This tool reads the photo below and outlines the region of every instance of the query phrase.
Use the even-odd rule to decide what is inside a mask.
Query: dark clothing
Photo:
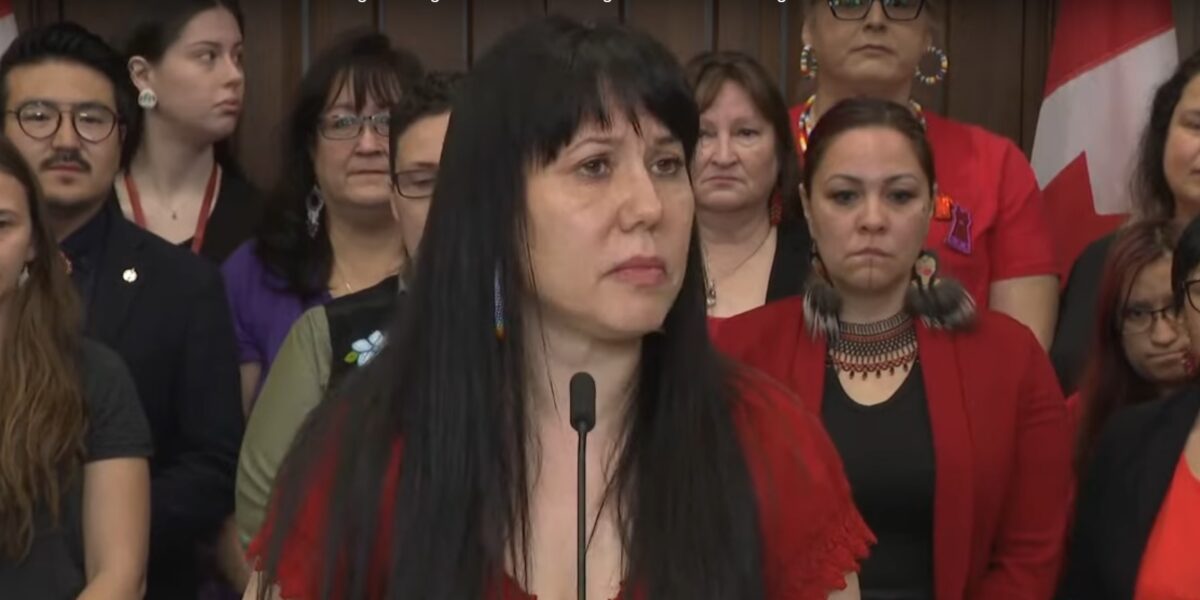
[[[84,306],[90,306],[90,302],[95,294],[95,284],[99,258],[103,256],[111,215],[110,211],[101,210],[97,215],[62,241],[61,248],[70,264],[71,276],[79,292]]]
[[[869,407],[858,403],[845,392],[834,369],[828,366],[822,404],[822,420],[842,459],[856,505],[878,541],[863,565],[859,575],[863,600],[916,600],[932,598],[935,460],[929,412],[919,363],[915,363],[907,377],[889,400]]]
[[[403,291],[399,276],[391,276],[372,287],[332,300],[324,306],[329,329],[331,357],[329,382],[326,389],[333,390],[342,379],[368,361],[357,359],[363,351],[359,347],[371,346],[372,357],[382,343],[382,336],[377,344],[372,341],[373,336],[381,336],[387,332],[397,310]]]
[[[787,297],[801,294],[811,266],[811,237],[806,224],[802,219],[786,218],[777,225],[777,236],[775,253],[769,277],[766,301],[768,303]]]
[[[194,551],[196,544],[213,536],[233,508],[233,483],[238,450],[244,425],[240,405],[240,391],[232,324],[219,272],[214,265],[145,231],[122,217],[116,202],[112,198],[96,218],[108,220],[102,244],[91,246],[81,257],[96,266],[94,290],[86,314],[86,334],[115,350],[129,367],[154,437],[155,455],[151,463],[152,490],[151,541],[147,599],[194,597],[197,584]]]
[[[1133,598],[1146,546],[1189,436],[1200,412],[1200,388],[1188,387],[1165,399],[1130,406],[1113,416],[1098,440],[1094,459],[1087,468],[1079,492],[1072,538],[1068,546],[1066,577],[1059,598],[1066,600],[1124,600]]]
[[[34,598],[50,600],[73,600],[86,585],[82,514],[83,474],[77,472],[64,492],[58,524],[54,525],[47,507],[37,508],[34,519],[35,535],[30,552],[20,564],[0,558],[0,596],[7,598]],[[135,387],[126,368],[113,352],[93,342],[85,342],[81,348],[80,363],[81,387],[87,413],[86,452],[83,464],[107,459],[148,457],[151,453],[152,443],[148,426],[138,401]]]
[[[1106,261],[1116,233],[1099,239],[1088,246],[1075,261],[1061,297],[1057,327],[1050,351],[1050,356],[1064,393],[1067,397],[1077,391],[1086,363],[1089,352],[1094,345],[1097,302]]]
[[[260,194],[252,185],[237,169],[226,168],[222,170],[220,189],[205,231],[204,242],[200,249],[200,255],[218,265],[222,264],[229,255],[244,242],[252,237],[262,215],[263,205]],[[178,244],[189,251],[194,238],[190,238]]]

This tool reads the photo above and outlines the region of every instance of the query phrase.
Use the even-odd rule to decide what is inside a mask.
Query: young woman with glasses
[[[1064,600],[1092,600],[1193,598],[1200,589],[1200,570],[1196,569],[1196,555],[1200,545],[1200,389],[1188,384],[1164,399],[1135,404],[1112,416],[1099,436],[1079,489],[1073,538],[1069,547],[1068,568],[1060,598]],[[1173,255],[1171,269],[1172,309],[1177,310],[1189,340],[1190,355],[1200,355],[1200,220],[1193,220],[1181,235]]]
[[[404,242],[391,218],[392,166],[388,158],[389,107],[405,95],[423,71],[415,55],[391,46],[386,35],[363,34],[341,40],[316,58],[304,77],[286,125],[281,178],[257,236],[234,253],[222,266],[239,344],[243,399],[247,412],[263,378],[294,322],[309,308],[371,287],[400,272],[407,259]]]
[[[1080,392],[1067,400],[1072,415],[1079,414],[1080,424],[1076,457],[1077,472],[1082,472],[1093,453],[1097,437],[1113,413],[1125,406],[1162,397],[1185,382],[1194,368],[1188,349],[1188,338],[1178,321],[1178,311],[1171,290],[1171,261],[1179,227],[1170,221],[1155,220],[1138,222],[1118,232],[1110,250],[1097,300],[1098,309],[1091,353]]]
[[[1058,296],[1057,271],[1054,249],[1035,176],[1024,154],[1010,141],[976,126],[961,123],[927,111],[911,98],[915,82],[933,86],[947,76],[948,63],[944,52],[934,46],[934,14],[943,3],[924,0],[809,0],[802,32],[804,51],[800,58],[802,75],[815,78],[815,94],[791,110],[791,124],[802,156],[813,127],[829,109],[843,99],[853,97],[879,98],[905,104],[921,121],[934,152],[938,177],[933,217],[924,248],[936,252],[946,273],[960,281],[979,305],[1008,314],[1029,327],[1044,347],[1049,345],[1055,329]]]
[[[292,328],[268,374],[247,425],[240,456],[236,493],[236,514],[239,531],[246,543],[261,526],[277,471],[303,422],[320,401],[345,377],[371,361],[382,350],[385,334],[407,289],[407,272],[389,277],[373,287],[335,299],[305,312]],[[396,193],[391,199],[397,226],[402,233],[407,256],[416,256],[433,192],[450,114],[451,97],[459,75],[438,74],[426,75],[391,112],[390,144]]]

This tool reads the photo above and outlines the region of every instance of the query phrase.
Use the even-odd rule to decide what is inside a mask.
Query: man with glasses
[[[126,222],[116,203],[113,186],[117,171],[127,164],[138,141],[140,116],[124,60],[98,37],[74,23],[57,23],[19,35],[0,60],[0,96],[4,109],[4,132],[35,170],[44,191],[48,217],[85,306],[87,334],[116,350],[131,370],[152,431],[156,450],[151,463],[151,538],[147,598],[195,598],[198,586],[196,544],[212,538],[232,510],[233,475],[242,428],[232,325],[219,274],[213,265]]]

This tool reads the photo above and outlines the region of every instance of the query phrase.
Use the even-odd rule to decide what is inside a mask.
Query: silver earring
[[[137,101],[138,105],[143,109],[150,110],[156,107],[158,100],[156,93],[151,88],[143,89],[138,96]]]
[[[26,264],[18,276],[18,280],[17,281],[18,287],[23,287],[27,282],[30,276],[29,272],[29,268],[28,264]]]
[[[324,201],[320,190],[315,184],[305,200],[307,232],[310,238],[315,238],[318,232],[320,223],[320,219],[324,206]]]

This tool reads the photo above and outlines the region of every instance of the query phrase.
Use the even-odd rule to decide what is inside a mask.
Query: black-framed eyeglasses
[[[1172,326],[1178,324],[1179,310],[1172,305],[1156,309],[1126,308],[1121,312],[1120,329],[1123,334],[1130,335],[1144,334],[1152,329],[1156,323],[1160,320]]]
[[[120,120],[114,111],[101,105],[93,104],[84,104],[74,105],[70,108],[61,108],[51,103],[40,101],[31,101],[5,113],[15,115],[21,130],[30,137],[37,140],[43,140],[51,138],[60,130],[63,114],[71,114],[71,122],[78,137],[86,141],[94,143],[102,142],[112,134]]]
[[[423,199],[431,197],[434,192],[437,176],[437,171],[433,169],[416,169],[405,171],[398,171],[393,173],[393,184],[399,194],[410,199]]]
[[[924,0],[878,0],[887,18],[894,21],[906,21],[915,20],[920,14],[924,4]],[[869,14],[872,4],[877,0],[828,0],[828,4],[834,17],[843,20],[863,20]]]
[[[359,137],[363,130],[364,124],[369,122],[374,132],[383,137],[388,137],[390,129],[390,114],[385,112],[367,116],[361,115],[337,114],[329,115],[322,118],[319,124],[319,133],[328,140],[347,140]]]

